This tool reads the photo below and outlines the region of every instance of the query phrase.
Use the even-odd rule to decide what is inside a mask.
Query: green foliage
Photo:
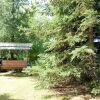
[[[87,77],[89,74],[89,78],[92,77],[92,81],[94,80],[95,82],[96,78],[96,67],[97,69],[95,62],[95,53],[93,47],[93,27],[95,27],[97,23],[98,25],[97,17],[98,13],[94,8],[95,1],[93,0],[51,0],[51,4],[53,11],[52,10],[53,14],[52,20],[49,23],[49,24],[45,22],[43,25],[48,25],[47,27],[43,26],[39,29],[44,29],[45,31],[44,33],[47,39],[45,43],[47,49],[45,54],[39,58],[37,64],[41,70],[41,72],[38,72],[40,79],[42,82],[43,85],[44,83],[46,87],[51,86],[53,86],[58,83],[62,81],[66,81],[67,82],[72,80],[72,78],[74,78],[76,82],[77,80],[81,82],[81,81],[83,77],[82,76],[84,73]],[[84,84],[86,81],[87,80],[84,80]],[[40,34],[42,32],[41,30]],[[49,25],[49,29],[48,27]]]
[[[39,66],[34,66],[26,68],[23,72],[24,72],[28,75],[31,76],[39,73],[41,69],[40,70]]]
[[[32,68],[28,68],[25,70],[25,74],[26,73],[29,75],[35,74],[35,73],[39,75],[39,78],[41,82],[39,83],[45,88],[52,86],[58,82],[57,80],[61,79],[60,78],[59,76],[61,75],[58,76],[58,72],[59,74],[60,70],[56,68],[54,68],[55,64],[55,57],[53,54],[52,56],[48,54],[43,55],[43,54],[39,56],[42,58],[38,59],[37,64],[39,66],[33,66]],[[57,78],[59,79],[56,79]]]
[[[35,25],[36,20],[35,20],[34,16],[36,11],[36,5],[34,3],[29,6],[30,5],[28,5],[26,0],[21,0],[17,1],[13,0],[4,0],[0,2],[1,7],[0,8],[1,12],[0,13],[0,21],[2,25],[0,25],[0,41],[3,42],[12,42],[25,43],[29,42],[33,43],[33,48],[30,53],[33,53],[30,56],[30,60],[32,61],[37,59],[38,58],[37,55],[41,52],[43,52],[44,48],[42,44],[43,43],[42,39],[39,38],[35,35],[38,33],[35,33],[35,29],[33,28],[38,28],[36,27],[38,26],[34,27]],[[7,52],[8,54],[1,53],[3,54],[3,56],[7,55],[5,56],[9,55],[9,52]],[[21,51],[16,51],[13,53],[21,53]],[[18,56],[16,57],[20,59],[19,55],[16,55]],[[24,51],[24,55],[26,54],[26,57],[27,55]],[[22,57],[23,55],[23,54],[21,55]]]
[[[100,95],[100,86],[96,86],[98,87],[93,88],[91,92],[93,94],[96,96],[96,95]]]
[[[42,38],[42,34],[46,34],[44,35],[47,36],[45,40],[44,38],[46,48],[47,48],[44,54],[40,55],[38,61],[37,66],[39,66],[39,70],[35,72],[39,73],[38,74],[42,84],[45,84],[45,87],[52,86],[61,82],[62,81],[68,82],[73,81],[71,82],[78,81],[88,84],[86,85],[90,84],[86,81],[89,79],[89,81],[96,81],[98,76],[97,73],[99,73],[95,70],[99,70],[97,66],[96,68],[95,57],[95,52],[93,46],[93,29],[98,23],[97,17],[98,13],[95,9],[94,7],[95,1],[93,0],[52,0],[50,6],[52,6],[52,11],[53,15],[51,20],[46,23],[43,18],[43,21],[39,20],[40,24],[42,24],[42,27],[38,27],[36,31],[37,32],[41,34],[37,35],[39,37],[41,36]],[[92,93],[93,92],[96,90],[92,88],[94,87],[90,87],[90,91],[93,89]],[[41,30],[41,32],[39,31],[37,30]],[[33,72],[34,73],[35,69]]]
[[[37,37],[42,39],[43,40],[43,44],[42,45],[39,41],[38,43],[44,47],[46,47],[44,53],[41,53],[41,46],[37,47],[37,45],[33,45],[37,48],[32,50],[39,50],[39,48],[40,48],[38,59],[36,65],[37,67],[33,67],[29,69],[25,72],[30,74],[37,73],[39,76],[40,81],[41,79],[41,85],[42,85],[47,88],[55,85],[62,82],[63,81],[67,83],[67,82],[71,82],[73,83],[78,81],[87,85],[89,91],[94,94],[99,94],[99,91],[96,89],[99,87],[96,82],[98,76],[99,70],[95,62],[95,52],[93,46],[93,33],[94,27],[99,24],[98,23],[97,16],[98,18],[98,11],[96,11],[94,7],[95,3],[95,0],[51,0],[50,4],[49,4],[52,9],[53,10],[49,12],[52,13],[51,19],[48,18],[47,13],[41,11],[36,14],[35,21],[33,24],[37,25],[30,27],[34,30],[31,30],[29,35],[31,36],[32,32],[36,34]],[[40,19],[36,18],[39,14]],[[90,83],[92,84],[90,86],[89,82]]]
[[[72,82],[73,84],[73,81],[78,81],[80,79],[81,73],[81,69],[76,67],[77,66],[72,65],[68,64],[70,65],[65,66],[65,68],[62,68],[60,72],[60,76],[62,80],[60,81],[65,81],[66,83],[70,82],[71,83]]]
[[[41,84],[45,87],[49,87],[59,83],[62,81],[68,82],[72,81],[79,81],[83,80],[83,78],[87,78],[87,76],[92,83],[91,84],[90,91],[96,95],[100,92],[96,89],[99,87],[96,82],[97,76],[98,78],[99,69],[100,68],[96,67],[95,60],[95,53],[93,45],[94,28],[98,25],[99,25],[99,21],[97,20],[99,13],[95,8],[95,0],[50,0],[50,3],[43,4],[37,3],[30,6],[32,7],[26,8],[25,9],[25,5],[19,5],[21,1],[17,2],[18,1],[2,0],[7,2],[2,2],[0,9],[1,13],[0,14],[0,24],[1,22],[0,29],[1,27],[0,34],[0,41],[9,42],[29,42],[33,43],[33,47],[31,52],[30,54],[31,60],[37,60],[35,64],[37,65],[30,68],[28,68],[24,71],[28,74],[31,75],[35,73],[39,74],[39,79],[41,80]],[[84,79],[84,84],[85,83],[90,84]],[[21,8],[22,10],[19,9]]]
[[[87,90],[91,92],[90,93],[94,95],[94,96],[99,95],[100,95],[100,81],[98,80],[94,80],[96,81],[93,81],[87,84],[86,85]]]
[[[75,59],[81,59],[85,56],[88,55],[92,56],[90,55],[95,55],[94,51],[91,49],[90,50],[87,46],[83,46],[79,48],[75,48],[75,50],[74,50],[69,54],[73,55],[71,57],[71,61],[73,61]]]
[[[0,38],[1,40],[0,41],[5,42],[20,42],[27,41],[27,39],[25,35],[26,34],[20,33],[18,28],[20,23],[21,23],[21,19],[19,19],[19,15],[20,17],[22,12],[18,9],[23,6],[18,4],[21,2],[19,0],[19,2],[12,0],[14,1],[10,0],[9,1],[7,0],[3,0],[2,3],[3,7],[1,7],[2,13],[1,11],[2,14],[1,19],[2,17],[3,22],[2,20],[3,27],[1,27],[1,32],[0,32],[2,35],[1,36],[3,37]],[[3,30],[3,34],[1,33]],[[25,37],[24,38],[24,39],[21,38]]]

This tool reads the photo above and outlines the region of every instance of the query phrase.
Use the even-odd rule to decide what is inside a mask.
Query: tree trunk
[[[92,49],[94,49],[94,44],[93,33],[93,29],[91,28],[89,28],[89,32],[88,35],[89,39],[88,46]]]

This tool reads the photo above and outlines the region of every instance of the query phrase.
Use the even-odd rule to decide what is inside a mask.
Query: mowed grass
[[[38,90],[35,88],[37,84],[37,80],[32,77],[28,77],[28,76],[22,74],[22,78],[20,73],[15,74],[17,73],[10,74],[12,73],[8,74],[10,73],[2,73],[4,74],[0,74],[0,100],[60,100],[60,97],[56,96],[55,92],[51,90],[41,89],[39,90],[38,88]]]
[[[9,73],[0,73],[0,100],[96,100],[100,100],[100,97],[98,97],[94,99],[88,99],[90,98],[86,99],[84,97],[84,95],[74,96],[76,97],[72,96],[59,94],[58,92],[50,89],[36,89],[36,87],[39,81],[35,78],[37,77],[32,76],[34,77],[29,77],[23,73],[11,73],[7,72]],[[69,99],[70,98],[72,99]]]

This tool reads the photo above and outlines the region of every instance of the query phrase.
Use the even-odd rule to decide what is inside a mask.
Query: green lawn
[[[20,74],[12,73],[14,74],[0,74],[0,100],[69,100],[67,95],[66,94],[64,99],[64,96],[59,95],[56,91],[47,89],[48,90],[44,89],[38,89],[38,90],[34,87],[36,86],[38,81],[35,78],[31,77],[27,77],[26,75],[22,74],[18,73]],[[75,97],[74,99],[74,96],[72,100],[86,100],[81,98],[83,98],[83,96],[78,96],[77,98]],[[99,98],[95,100],[100,100],[100,98]],[[82,99],[77,99],[80,98]],[[89,100],[88,98],[87,100]]]
[[[26,76],[22,74],[22,78],[20,73],[18,74],[12,73],[14,74],[1,74],[0,77],[0,100],[57,100],[61,98],[57,96],[56,96],[55,92],[54,92],[50,90],[42,89],[43,90],[38,90],[34,87],[38,84],[37,83],[36,79],[32,78],[34,77],[26,77]]]

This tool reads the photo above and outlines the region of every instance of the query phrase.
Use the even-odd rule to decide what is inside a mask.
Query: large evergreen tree
[[[45,84],[50,84],[50,82],[55,84],[62,81],[68,82],[69,81],[78,81],[86,83],[84,82],[88,81],[90,82],[93,80],[98,80],[97,77],[97,69],[99,70],[96,66],[95,59],[95,55],[94,38],[93,40],[94,34],[94,29],[98,24],[99,26],[99,20],[97,20],[99,13],[95,8],[96,2],[95,0],[51,0],[52,10],[53,8],[52,15],[52,19],[50,23],[49,24],[51,25],[46,33],[47,33],[48,39],[49,42],[47,43],[46,44],[48,48],[46,51],[48,53],[44,56],[41,57],[43,58],[39,60],[40,66],[42,66],[43,72],[41,70],[40,75],[40,76]],[[44,74],[41,73],[45,72],[44,73]]]
[[[97,19],[98,13],[95,9],[95,7],[94,7],[96,3],[95,0],[59,0],[52,0],[52,3],[54,7],[56,16],[56,19],[53,20],[57,20],[54,29],[59,31],[54,31],[55,35],[54,34],[54,38],[56,38],[56,41],[50,47],[50,49],[54,51],[57,55],[57,66],[63,66],[63,68],[68,66],[68,64],[74,65],[77,69],[78,66],[78,68],[77,72],[88,73],[86,72],[90,70],[92,71],[95,66],[93,57],[91,57],[95,54],[93,53],[94,47],[93,38],[94,34],[93,29],[97,24],[99,24]],[[67,60],[70,58],[71,58],[71,60]],[[80,72],[79,70],[80,68]],[[93,73],[92,74],[93,76]]]

